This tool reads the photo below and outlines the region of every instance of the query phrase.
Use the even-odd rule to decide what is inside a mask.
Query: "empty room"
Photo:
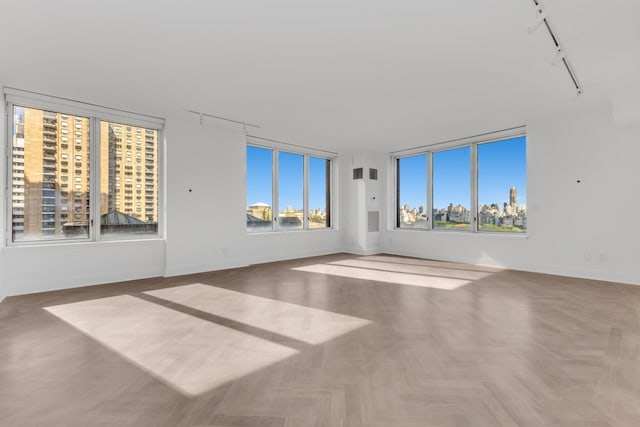
[[[632,1],[520,0],[381,1],[206,0],[102,2],[23,0],[0,4],[1,163],[0,234],[0,426],[401,427],[442,426],[640,426],[640,227],[635,225],[640,207],[640,25],[640,3]]]

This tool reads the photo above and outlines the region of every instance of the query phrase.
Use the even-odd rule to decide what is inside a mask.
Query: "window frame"
[[[270,230],[248,231],[245,224],[245,233],[249,235],[294,232],[320,232],[335,229],[334,213],[335,198],[334,173],[337,154],[300,147],[282,143],[266,143],[261,140],[257,141],[253,138],[247,141],[245,148],[245,155],[249,146],[272,151],[272,166],[271,170],[272,180],[272,226]],[[303,224],[301,228],[289,228],[281,227],[278,218],[280,214],[279,197],[279,156],[280,152],[288,153],[303,156]],[[309,228],[309,217],[310,213],[309,200],[309,157],[317,158],[329,161],[328,197],[328,202],[326,208],[326,215],[327,227]],[[246,180],[247,174],[245,169],[245,208],[249,207],[247,197],[247,184]],[[245,168],[247,164],[245,157]]]
[[[523,137],[527,137],[525,125],[466,138],[457,139],[409,149],[391,153],[391,162],[393,170],[394,211],[392,229],[402,231],[415,231],[419,232],[430,231],[449,233],[462,233],[511,236],[527,236],[528,228],[522,232],[504,231],[497,232],[493,231],[481,230],[479,226],[478,185],[478,146],[483,144],[492,143]],[[470,147],[470,166],[469,171],[471,223],[468,229],[461,230],[437,228],[433,227],[433,198],[434,194],[433,161],[433,154],[440,152],[457,149],[465,147]],[[409,227],[400,227],[400,196],[399,163],[400,159],[415,156],[425,154],[427,158],[426,166],[427,170],[427,208],[428,215],[426,227],[415,228]],[[525,169],[525,180],[527,173]]]
[[[400,164],[402,159],[417,157],[424,155],[425,159],[424,163],[425,169],[425,188],[426,192],[424,200],[425,202],[425,211],[428,212],[428,206],[430,206],[430,196],[432,193],[430,189],[432,184],[432,178],[430,174],[431,168],[431,155],[428,153],[417,153],[409,155],[396,157],[393,158],[393,163],[395,170],[394,179],[395,199],[395,221],[394,228],[403,230],[412,229],[425,231],[424,230],[431,226],[431,222],[428,218],[424,227],[401,227],[402,221],[400,211],[400,207],[402,206],[400,197],[402,193],[400,185],[401,183],[399,177],[401,169]]]
[[[431,215],[431,219],[429,222],[429,230],[432,230],[448,232],[464,232],[473,231],[474,229],[477,218],[473,203],[476,198],[474,190],[474,178],[476,175],[476,165],[475,161],[476,144],[465,144],[460,146],[442,148],[429,152],[430,159],[429,163],[431,167],[430,177],[431,184],[430,188],[431,196],[431,205],[428,211]],[[434,154],[465,148],[469,147],[469,178],[470,188],[469,197],[470,209],[469,209],[472,220],[467,228],[462,230],[442,228],[435,228],[433,220],[433,202],[435,191],[433,172],[434,172]]]
[[[5,125],[6,123],[5,142],[6,157],[5,164],[5,221],[3,241],[5,247],[77,244],[90,244],[100,242],[142,241],[164,239],[165,233],[165,190],[164,131],[165,119],[97,105],[75,100],[42,94],[36,92],[4,87]],[[75,117],[88,117],[89,148],[89,220],[87,237],[68,239],[48,239],[40,238],[36,240],[14,241],[13,234],[13,205],[10,188],[13,174],[12,153],[13,155],[12,136],[14,124],[14,110],[15,106],[53,112],[67,115],[75,122]],[[158,212],[157,233],[152,235],[144,235],[124,234],[120,237],[105,237],[100,234],[100,181],[101,171],[100,146],[101,142],[100,121],[113,122],[157,131],[157,178],[158,182],[157,207]],[[79,153],[73,149],[67,161]],[[73,191],[70,186],[67,191]]]

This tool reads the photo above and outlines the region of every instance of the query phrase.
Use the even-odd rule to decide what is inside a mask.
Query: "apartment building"
[[[17,242],[34,238],[57,239],[88,236],[88,225],[90,220],[91,164],[89,118],[31,108],[14,106],[14,128],[12,132],[12,230],[13,240]],[[158,184],[157,169],[158,131],[117,123],[100,121],[99,189],[103,231],[106,235],[115,230],[122,224],[112,224],[106,215],[112,212],[119,212],[129,217],[137,219],[137,224],[158,224]]]

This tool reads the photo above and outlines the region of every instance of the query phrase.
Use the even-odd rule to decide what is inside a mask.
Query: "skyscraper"
[[[26,235],[37,235],[45,237],[53,237],[63,235],[63,224],[72,223],[86,226],[89,218],[89,199],[88,194],[90,182],[89,159],[89,119],[36,109],[14,107],[15,127],[13,131],[12,152],[12,177],[13,185],[12,200],[13,230],[14,240],[20,240]]]
[[[101,214],[117,211],[121,212],[145,222],[157,222],[158,217],[157,206],[157,131],[123,124],[101,121]]]
[[[510,189],[510,204],[511,208],[515,211],[517,200],[516,189],[513,185]]]
[[[90,163],[90,118],[17,106],[14,109],[14,128],[12,134],[12,228],[14,241],[28,239],[76,237],[87,237],[90,217],[91,189],[91,169],[95,167]],[[100,214],[104,215],[116,211],[123,213],[146,223],[157,223],[158,216],[157,143],[157,131],[143,128],[101,121],[100,126]]]

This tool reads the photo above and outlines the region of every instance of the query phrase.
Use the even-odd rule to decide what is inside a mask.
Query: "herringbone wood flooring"
[[[0,426],[244,426],[248,427],[349,426],[367,427],[456,426],[640,426],[640,287],[391,256],[363,257],[340,254],[167,279],[158,278],[8,298],[0,304]]]

